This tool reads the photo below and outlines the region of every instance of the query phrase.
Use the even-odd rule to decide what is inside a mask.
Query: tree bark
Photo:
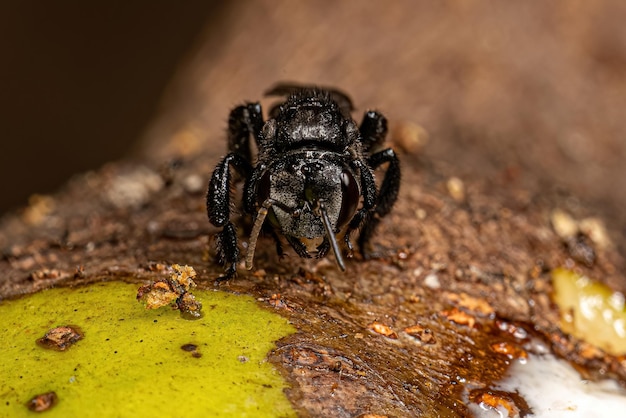
[[[598,214],[587,202],[606,202],[609,195],[569,194],[544,185],[542,177],[547,172],[548,182],[558,182],[561,168],[573,170],[571,166],[552,159],[553,145],[540,143],[548,137],[556,110],[549,114],[550,127],[533,125],[535,113],[526,114],[528,126],[519,125],[513,115],[497,116],[497,101],[488,101],[474,113],[451,103],[459,97],[477,105],[485,96],[484,90],[462,89],[465,70],[490,67],[485,62],[470,63],[480,51],[462,40],[466,25],[442,36],[443,48],[457,53],[441,65],[444,75],[434,68],[420,77],[408,71],[390,76],[376,56],[401,58],[408,48],[361,30],[354,42],[370,41],[371,49],[332,45],[332,33],[310,33],[295,26],[313,20],[322,26],[346,24],[354,29],[375,16],[371,12],[350,14],[351,8],[340,4],[338,14],[329,17],[306,2],[307,13],[285,4],[286,11],[263,3],[239,5],[219,28],[211,28],[196,57],[189,61],[171,90],[168,107],[147,134],[140,156],[74,178],[57,195],[35,198],[27,208],[4,217],[1,224],[0,297],[8,298],[54,286],[70,286],[102,280],[131,280],[139,282],[160,277],[156,263],[189,264],[197,270],[199,286],[254,295],[261,303],[290,319],[299,332],[279,342],[269,358],[293,386],[288,395],[301,414],[315,416],[354,416],[371,412],[391,416],[468,416],[466,381],[478,388],[489,388],[506,372],[510,359],[492,348],[502,342],[521,348],[524,341],[504,329],[503,323],[523,329],[593,377],[602,374],[626,383],[626,361],[569,336],[560,326],[560,314],[551,299],[551,270],[566,265],[619,291],[626,291],[622,236],[614,227],[620,219],[607,221],[612,245],[601,245],[585,236],[582,245],[594,254],[593,259],[585,258],[555,228],[550,218],[558,208],[579,219]],[[365,261],[357,254],[342,274],[330,259],[304,261],[291,252],[280,261],[270,238],[257,247],[254,271],[240,268],[238,278],[224,284],[213,283],[223,270],[214,260],[212,236],[216,231],[206,220],[205,189],[213,167],[226,148],[223,126],[230,107],[239,102],[259,99],[263,90],[283,75],[278,67],[264,67],[265,62],[283,61],[288,77],[335,85],[349,92],[362,104],[389,109],[393,146],[400,150],[403,178],[399,201],[372,241],[379,257]],[[396,23],[402,13],[394,8],[372,25],[398,29],[387,36],[410,37],[416,30]],[[494,138],[510,134],[503,142],[519,149],[521,139],[528,141],[529,155],[519,154],[502,166],[495,155],[503,149]],[[402,119],[421,122],[430,134],[430,143],[419,148],[399,127],[408,126]],[[435,64],[446,55],[426,48],[418,43],[407,59],[419,69],[424,58]],[[536,99],[514,90],[510,110],[529,112]],[[429,73],[440,89],[447,81],[462,90],[449,92],[445,99],[438,99],[426,81]],[[420,10],[435,20],[423,18],[421,30],[436,29],[440,10],[435,5]],[[412,91],[398,92],[391,77],[405,77]],[[599,215],[607,215],[624,196],[617,194]],[[304,54],[293,44],[300,41],[312,54]],[[498,12],[506,18],[515,15],[509,7]],[[549,93],[538,93],[543,104],[553,98]],[[535,4],[536,13],[555,13]],[[462,11],[456,9],[449,12],[454,21]],[[501,155],[506,162],[512,151],[506,148]],[[246,242],[245,228],[240,228],[240,242]],[[434,102],[431,114],[416,102],[426,106]],[[241,226],[244,222],[238,214],[233,221]],[[532,51],[525,51],[529,60],[536,59]],[[332,64],[336,53],[341,70]],[[256,18],[263,15],[263,30]],[[315,64],[325,71],[309,69]],[[540,82],[529,76],[527,83]]]

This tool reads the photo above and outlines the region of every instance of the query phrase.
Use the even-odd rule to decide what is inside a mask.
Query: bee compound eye
[[[343,226],[350,220],[356,211],[360,199],[359,187],[352,173],[346,170],[344,170],[341,175],[342,199],[342,203],[341,208],[337,222],[337,226]]]

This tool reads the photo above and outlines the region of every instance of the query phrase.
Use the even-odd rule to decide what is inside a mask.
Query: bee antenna
[[[341,271],[345,271],[346,270],[342,255],[337,242],[336,237],[334,233],[329,219],[327,213],[324,202],[319,201],[319,208],[321,215],[322,220],[326,233],[331,245],[331,247],[335,256],[336,262]]]
[[[247,251],[245,262],[245,266],[247,270],[251,270],[253,266],[254,255],[258,237],[269,209],[275,202],[272,198],[267,198],[263,203],[258,211],[251,233],[249,244]]]

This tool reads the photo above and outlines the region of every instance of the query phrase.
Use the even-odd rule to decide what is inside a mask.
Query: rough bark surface
[[[583,258],[554,231],[549,219],[555,209],[564,210],[577,219],[601,214],[609,225],[619,225],[619,219],[606,218],[623,196],[586,192],[579,183],[568,184],[577,194],[558,192],[543,183],[561,180],[562,170],[574,172],[574,166],[553,156],[550,134],[564,128],[548,101],[557,100],[550,92],[513,90],[503,110],[489,93],[507,72],[493,72],[494,82],[480,89],[481,71],[489,72],[499,55],[485,55],[491,66],[477,58],[480,48],[464,38],[467,26],[452,27],[466,13],[490,26],[476,31],[495,41],[496,18],[456,5],[424,7],[412,21],[402,11],[413,6],[412,2],[388,11],[353,12],[341,2],[336,13],[329,16],[307,2],[302,10],[286,2],[283,8],[262,3],[236,8],[238,13],[225,18],[221,37],[210,36],[172,90],[170,107],[149,133],[140,159],[110,164],[95,172],[76,177],[58,194],[33,200],[32,205],[4,218],[0,226],[0,297],[7,298],[49,287],[115,279],[140,281],[161,276],[157,263],[192,264],[201,286],[254,295],[263,304],[289,318],[300,332],[282,341],[270,357],[292,386],[288,396],[304,416],[356,416],[367,413],[394,416],[468,416],[467,397],[490,386],[508,367],[509,359],[492,348],[498,343],[520,346],[524,341],[509,331],[518,326],[550,345],[555,353],[580,366],[592,377],[602,374],[626,383],[626,362],[565,335],[559,327],[559,314],[550,299],[550,269],[566,265],[620,290],[626,291],[621,233],[610,230],[614,245],[603,247],[584,241],[596,256],[592,263]],[[392,125],[404,118],[424,125],[432,140],[425,148],[402,153],[403,181],[398,203],[373,240],[380,257],[364,262],[357,254],[342,275],[331,260],[302,260],[291,252],[279,261],[270,237],[257,247],[254,272],[240,268],[238,279],[219,285],[213,283],[222,270],[213,260],[211,236],[217,231],[207,222],[203,196],[212,168],[225,149],[223,123],[232,104],[255,99],[279,77],[336,85],[351,93],[358,105],[388,109]],[[353,29],[373,18],[372,26],[399,28],[385,37],[362,30],[354,41],[368,45],[353,54],[348,46],[334,47],[324,29],[344,22]],[[498,12],[505,19],[514,17],[528,23],[538,14],[552,18],[565,10],[537,4],[520,17],[510,5]],[[599,7],[586,4],[570,10],[563,27],[583,27],[585,7]],[[519,65],[542,61],[523,47],[515,58]],[[435,92],[453,80],[459,89],[438,99]],[[385,58],[390,47],[396,59],[391,70],[375,58]],[[551,71],[523,79],[532,85],[555,75]],[[521,126],[507,110],[522,109],[527,119]],[[415,44],[408,55],[397,43],[413,36]],[[440,39],[426,45],[422,39],[438,28]],[[316,23],[309,32],[294,28],[306,20]],[[395,147],[407,148],[404,135],[395,134]],[[599,213],[583,199],[597,203],[610,202]],[[420,58],[448,73],[423,69]],[[527,139],[529,154],[519,154],[521,139]],[[476,79],[461,81],[470,67]],[[415,90],[397,91],[404,82]],[[623,146],[606,138],[608,148]],[[246,242],[245,228],[239,228],[242,242]],[[531,120],[544,115],[545,125]],[[517,26],[508,27],[516,40]],[[606,123],[618,122],[609,113]],[[324,41],[328,49],[314,49]],[[445,25],[436,18],[448,15]],[[258,15],[266,25],[261,31]],[[565,66],[566,58],[553,64]],[[449,181],[455,175],[462,183]]]

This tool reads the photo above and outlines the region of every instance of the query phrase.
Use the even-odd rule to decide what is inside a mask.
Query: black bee
[[[339,242],[342,238],[351,256],[352,248],[350,236],[353,231],[360,228],[358,246],[364,258],[368,258],[367,244],[381,218],[390,212],[397,198],[400,184],[400,167],[398,158],[391,148],[381,150],[387,131],[387,119],[377,111],[367,111],[359,128],[349,113],[354,109],[350,98],[338,90],[288,84],[278,84],[266,92],[267,96],[286,96],[286,100],[270,109],[268,120],[264,123],[260,103],[247,103],[232,109],[228,122],[228,140],[229,154],[216,166],[209,184],[207,198],[207,211],[210,222],[221,230],[216,236],[217,253],[220,263],[225,265],[225,274],[217,280],[228,280],[235,276],[239,253],[236,230],[230,219],[231,207],[232,167],[244,178],[243,211],[255,217],[247,251],[246,268],[251,269],[258,236],[262,229],[274,237],[279,256],[283,254],[280,235],[286,239],[300,257],[324,257],[331,248],[339,268],[343,271],[345,267]],[[388,162],[384,178],[378,191],[372,170]],[[255,139],[257,152],[254,157],[250,137]]]

